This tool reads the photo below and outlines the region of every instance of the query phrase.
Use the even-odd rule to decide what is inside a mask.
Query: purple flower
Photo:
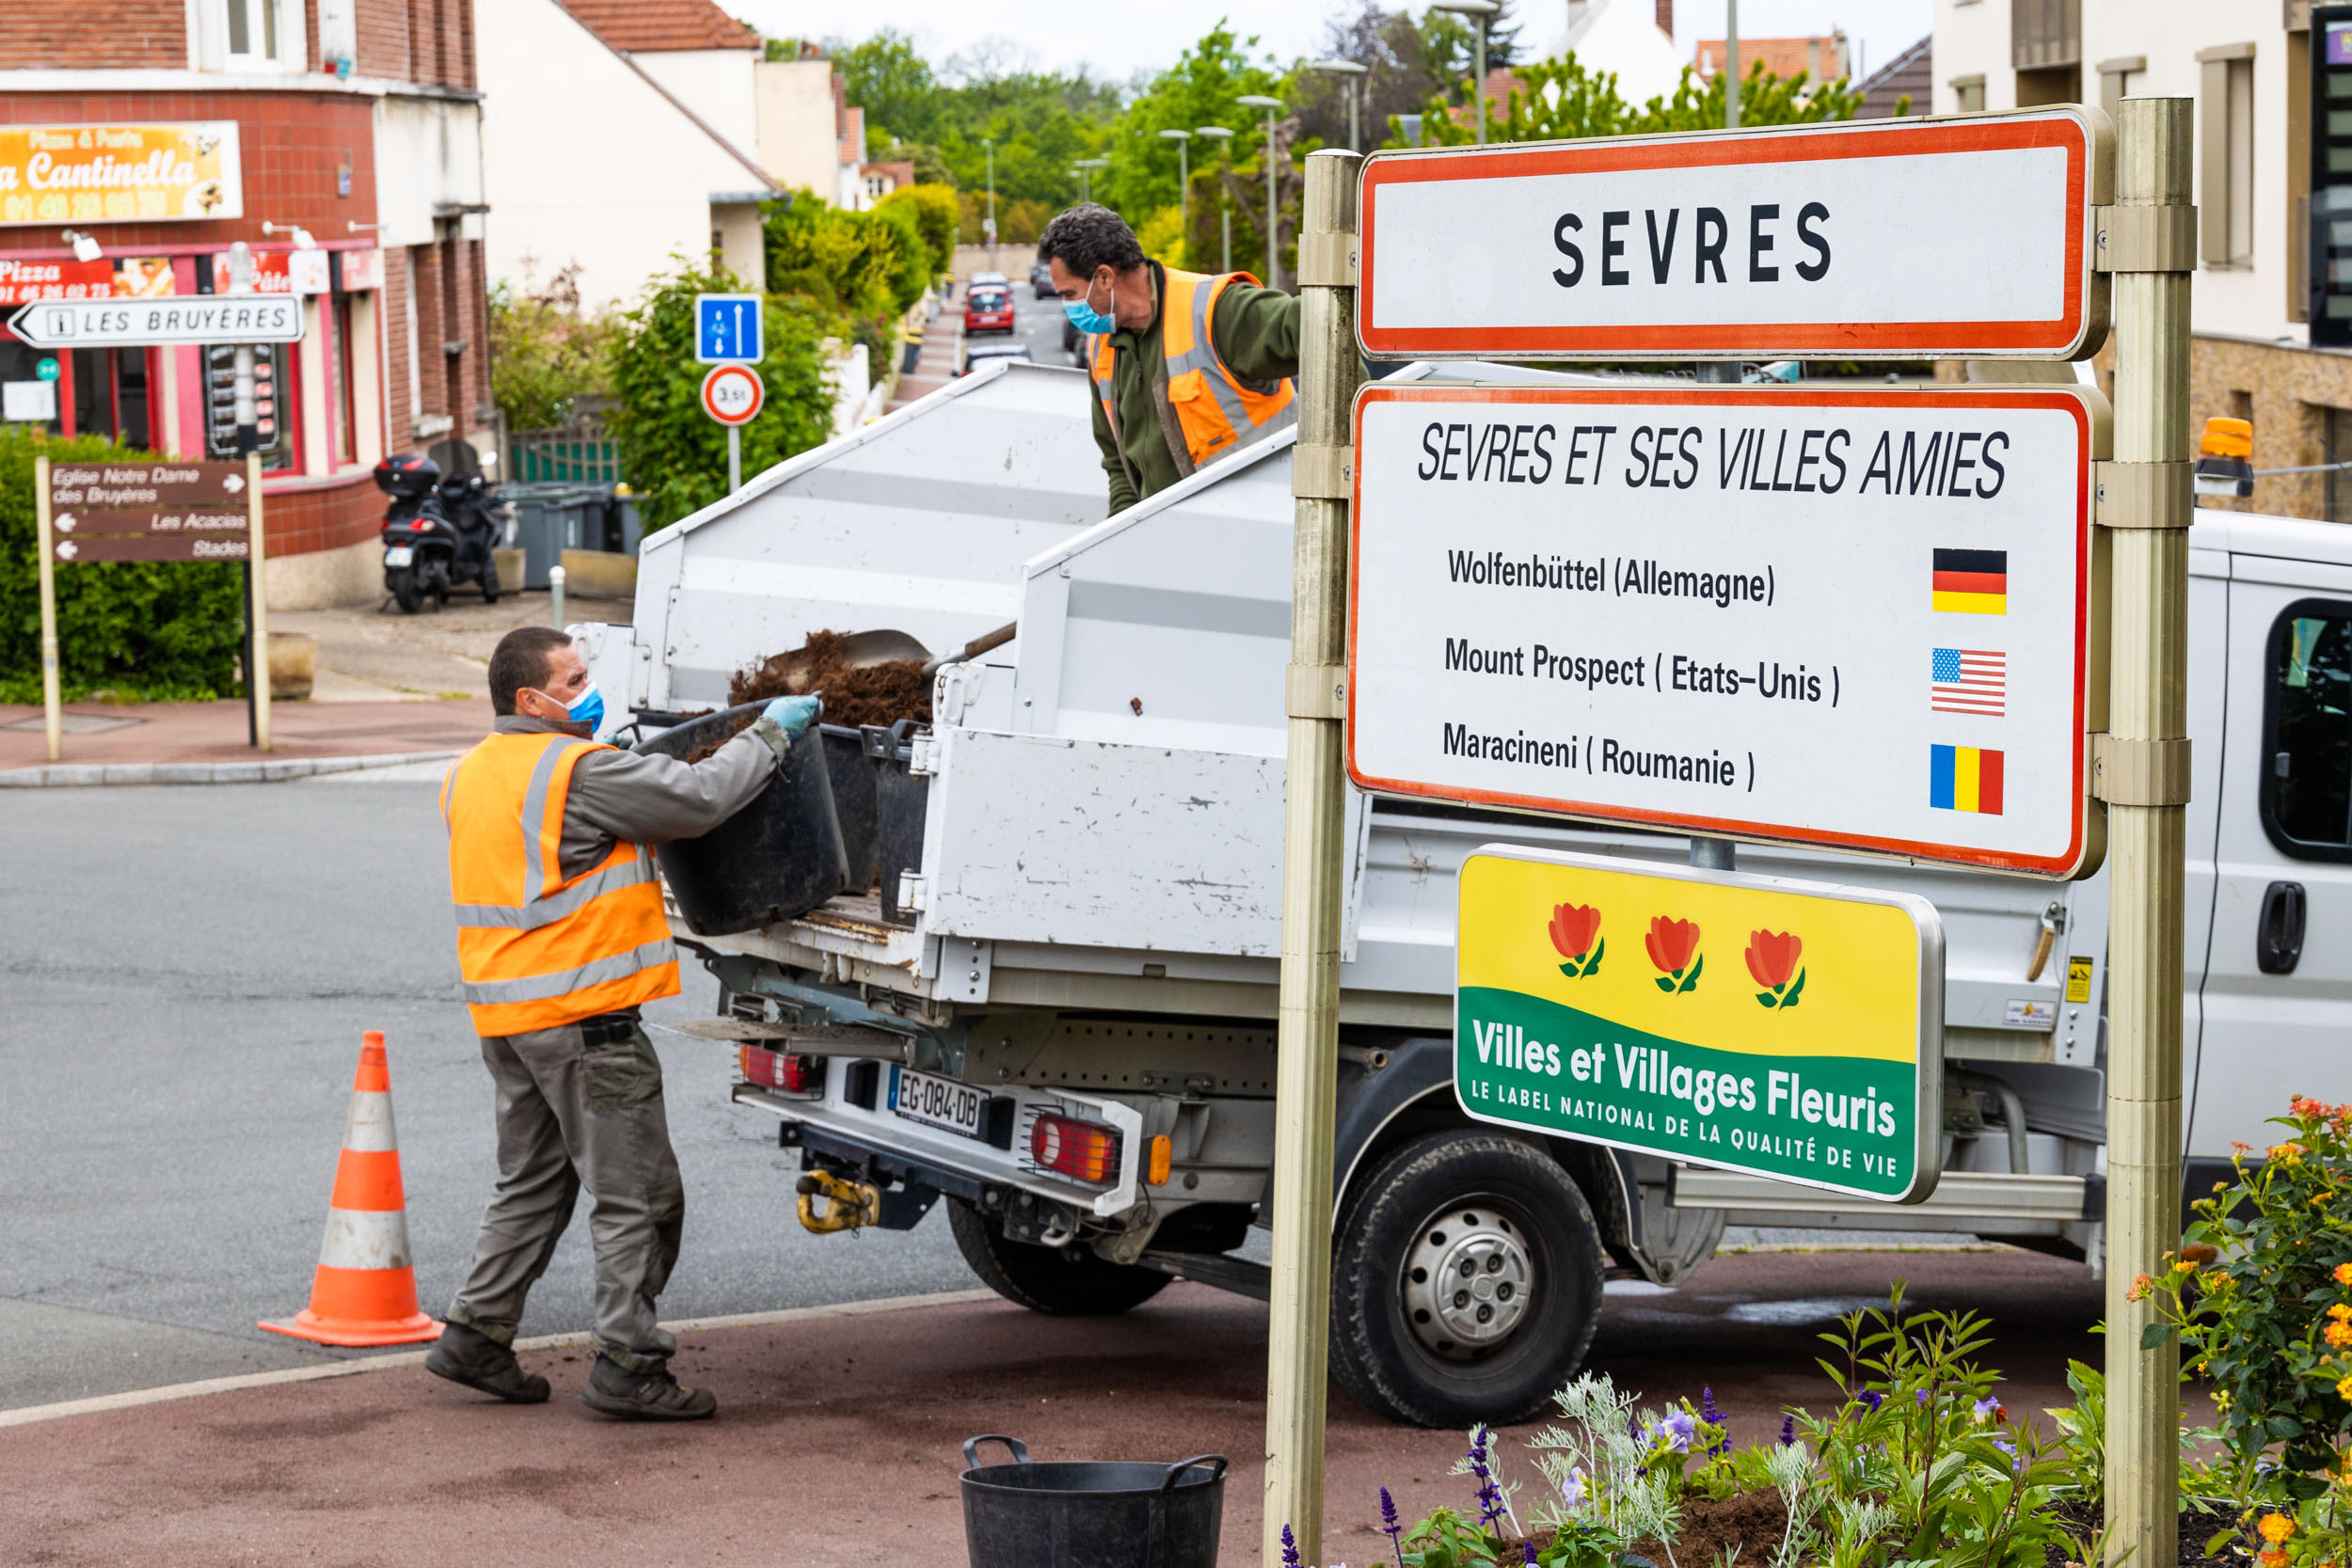
[[[1687,1410],[1673,1410],[1647,1430],[1644,1435],[1650,1444],[1663,1443],[1679,1452],[1688,1452],[1695,1432],[1695,1421]]]
[[[1301,1559],[1295,1542],[1291,1526],[1286,1523],[1281,1528],[1281,1568],[1302,1568]]]
[[[1710,1425],[1718,1428],[1722,1434],[1708,1450],[1709,1454],[1722,1455],[1730,1450],[1725,1416],[1716,1404],[1710,1386],[1703,1386],[1701,1418]]]
[[[1587,1497],[1588,1484],[1586,1473],[1581,1466],[1576,1466],[1562,1481],[1560,1487],[1564,1507],[1570,1512],[1581,1508]]]
[[[1883,1403],[1883,1398],[1877,1390],[1866,1389],[1861,1396],[1862,1402],[1870,1410],[1874,1412],[1882,1408]]]
[[[1915,1390],[1915,1399],[1916,1403],[1923,1406],[1928,1405],[1931,1402],[1931,1394],[1926,1388]]]
[[[1538,1561],[1537,1551],[1532,1541],[1522,1540],[1522,1545],[1525,1568],[1537,1568]]]
[[[1468,1453],[1471,1473],[1480,1483],[1476,1493],[1482,1526],[1490,1527],[1505,1513],[1506,1508],[1499,1487],[1495,1484],[1487,1460],[1489,1430],[1482,1424],[1473,1429],[1471,1447]]]
[[[1400,1544],[1398,1540],[1402,1528],[1395,1507],[1388,1488],[1383,1485],[1378,1489],[1382,1521],[1381,1529],[1391,1538],[1392,1547],[1399,1568],[1403,1568]]]
[[[1977,1424],[1981,1424],[1989,1419],[1998,1421],[2005,1418],[2005,1412],[1997,1397],[1988,1396],[1974,1402],[1972,1408],[1972,1420]]]
[[[1777,1440],[1777,1446],[1785,1448],[1795,1446],[1797,1440],[1795,1433],[1793,1413],[1788,1413],[1784,1415],[1784,1422]]]

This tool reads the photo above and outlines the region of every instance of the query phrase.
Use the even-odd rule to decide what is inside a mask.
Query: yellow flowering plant
[[[2197,1205],[2181,1246],[2159,1274],[2136,1278],[2134,1295],[2155,1300],[2159,1316],[2142,1338],[2146,1348],[2177,1335],[2183,1346],[2184,1376],[2208,1380],[2227,1457],[2197,1467],[2210,1501],[2228,1500],[2240,1527],[2217,1537],[2209,1551],[2234,1536],[2264,1568],[2310,1568],[2344,1563],[2352,1547],[2352,1476],[2345,1454],[2352,1442],[2352,1206],[2332,1201],[2352,1180],[2352,1107],[2296,1097],[2278,1122],[2292,1133],[2256,1159],[2243,1146],[2234,1162],[2234,1180]]]

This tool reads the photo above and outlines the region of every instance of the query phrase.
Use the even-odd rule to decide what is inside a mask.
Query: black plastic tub
[[[833,793],[824,739],[814,725],[792,747],[780,770],[750,803],[704,836],[658,846],[655,854],[684,922],[696,934],[720,936],[797,917],[843,891],[850,874]],[[640,742],[636,750],[684,759],[767,705],[759,702],[716,712],[675,726]]]
[[[970,1568],[1216,1568],[1227,1458],[1204,1454],[1172,1464],[1102,1462],[1031,1463],[1020,1440],[993,1434],[968,1439],[962,1447],[968,1466],[961,1476]],[[981,1465],[977,1455],[979,1444],[1002,1443],[1013,1457],[1010,1464]]]
[[[913,721],[901,721],[887,729],[872,725],[862,730],[864,744],[875,770],[878,867],[881,914],[885,923],[912,927],[915,912],[898,906],[900,873],[921,869],[930,778],[911,773]]]
[[[861,732],[855,728],[827,724],[820,727],[835,814],[850,871],[846,890],[860,895],[874,887],[879,874],[876,763],[868,757]]]

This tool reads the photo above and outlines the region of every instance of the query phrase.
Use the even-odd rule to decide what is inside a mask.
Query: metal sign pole
[[[48,758],[52,763],[61,759],[62,721],[58,642],[56,608],[54,543],[51,523],[50,460],[44,456],[36,459],[35,481],[38,544],[41,673]]]
[[[740,426],[731,424],[727,428],[728,466],[728,493],[731,495],[740,490],[741,453],[740,449]]]
[[[1277,1105],[1263,1559],[1268,1565],[1281,1561],[1280,1532],[1289,1524],[1304,1560],[1321,1561],[1343,884],[1345,861],[1343,720],[1352,413],[1362,365],[1355,342],[1358,155],[1327,149],[1307,158],[1298,267],[1301,299],[1297,444],[1294,456],[1295,532],[1292,651],[1286,681],[1288,755],[1277,1072]]]
[[[2191,198],[2192,101],[2147,97],[2120,104],[2115,206],[2100,237],[2105,265],[2115,274],[2114,462],[2102,479],[2100,522],[2112,531],[2112,652],[2108,730],[2094,750],[2094,788],[2108,804],[2111,898],[2106,1268],[2107,1403],[2106,1562],[2169,1562],[2178,1528],[2178,1343],[2156,1325],[2153,1301],[2131,1299],[2136,1276],[2159,1273],[2181,1237],[2182,1154],[2181,1085],[2185,807],[2189,784],[2185,670],[2189,476],[2189,300],[2195,229]]]
[[[271,751],[271,676],[268,644],[264,557],[262,460],[258,452],[248,452],[245,466],[248,504],[249,549],[246,570],[248,641],[248,705],[252,745],[262,751]]]

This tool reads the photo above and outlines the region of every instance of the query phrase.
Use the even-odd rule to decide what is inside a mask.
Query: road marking
[[[421,1350],[362,1357],[337,1363],[215,1378],[151,1388],[0,1411],[0,1429],[224,1393],[421,1366],[428,1352]],[[775,1325],[999,1300],[994,1291],[977,1289],[668,1322],[660,1325],[678,1336],[718,1330]],[[590,1334],[582,1331],[533,1337],[516,1340],[517,1352],[586,1347],[592,1342]]]

